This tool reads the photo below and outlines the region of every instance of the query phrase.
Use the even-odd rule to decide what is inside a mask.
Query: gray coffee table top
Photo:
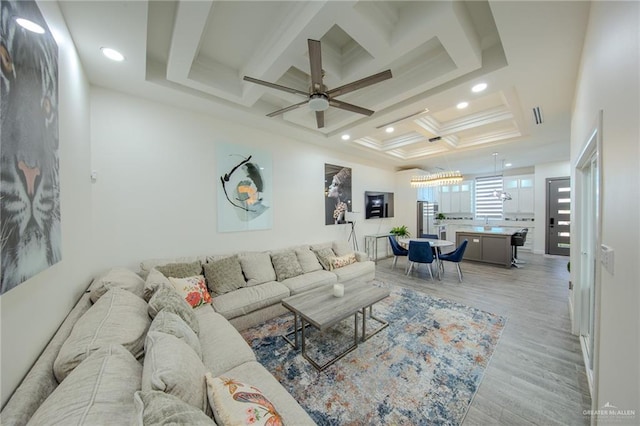
[[[389,296],[391,290],[378,287],[368,282],[353,281],[344,283],[344,297],[337,297],[333,296],[333,285],[326,286],[286,298],[282,300],[282,304],[291,311],[297,313],[313,326],[320,330],[325,330],[362,309],[370,306]]]

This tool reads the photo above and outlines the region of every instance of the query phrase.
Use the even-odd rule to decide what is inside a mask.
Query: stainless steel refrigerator
[[[423,234],[433,234],[440,235],[440,230],[438,226],[434,225],[434,220],[438,213],[438,204],[430,201],[417,201],[417,233],[416,237],[419,237]]]

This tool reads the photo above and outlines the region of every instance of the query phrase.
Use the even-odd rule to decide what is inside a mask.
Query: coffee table
[[[294,326],[293,331],[282,337],[297,350],[299,346],[299,333],[301,337],[301,346],[302,356],[314,366],[318,371],[322,371],[352,351],[356,349],[360,340],[364,342],[388,326],[388,323],[373,315],[372,305],[389,296],[390,290],[375,286],[369,282],[353,281],[344,283],[344,297],[337,297],[333,296],[333,285],[326,286],[283,299],[281,304],[294,314]],[[354,340],[352,345],[325,363],[321,365],[307,354],[305,329],[310,325],[322,332],[352,315],[354,316]],[[372,333],[366,335],[367,307],[369,311],[369,317],[383,325]],[[358,314],[362,314],[362,338],[358,339]],[[292,333],[295,337],[293,342],[288,338]],[[298,326],[298,318],[300,318],[300,326]]]

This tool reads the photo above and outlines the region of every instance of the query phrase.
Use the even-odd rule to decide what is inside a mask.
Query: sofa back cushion
[[[172,335],[154,331],[147,334],[145,345],[145,356],[142,374],[142,383],[141,387],[143,391],[158,390],[176,396],[186,403],[207,413],[211,413],[207,398],[205,378],[206,370],[200,357],[183,341]]]
[[[270,254],[267,252],[246,252],[240,254],[239,258],[244,275],[247,279],[247,286],[252,286],[276,280],[276,274],[272,264]]]
[[[120,345],[107,345],[95,351],[78,365],[41,405],[30,420],[29,425],[50,425],[54,424],[67,425],[130,424],[134,411],[133,394],[141,388],[142,366],[129,351]]]
[[[348,241],[345,241],[341,240],[339,241],[333,241],[332,244],[332,248],[336,256],[344,256],[349,255],[354,253],[354,251]]]
[[[142,298],[145,282],[137,273],[125,268],[113,268],[100,276],[92,283],[89,289],[91,301],[94,303],[109,290],[115,287],[122,288],[131,292],[137,296]]]
[[[62,382],[69,374],[75,368],[92,353],[101,348],[113,344],[121,344],[132,353],[135,358],[141,358],[144,352],[144,343],[145,335],[151,322],[147,313],[147,306],[144,300],[125,290],[118,288],[112,288],[95,303],[75,324],[69,336],[61,348],[54,363],[54,373],[58,382]]]
[[[202,351],[199,338],[191,328],[184,320],[174,313],[170,312],[167,310],[161,310],[154,318],[149,328],[149,332],[155,331],[173,335],[174,336],[188,344],[201,359],[202,357]]]
[[[143,291],[143,296],[144,300],[148,302],[157,291],[161,288],[173,289],[173,287],[171,283],[168,278],[154,267],[149,272],[147,276],[145,281],[145,285]]]
[[[290,251],[286,251],[274,253],[271,254],[272,263],[276,274],[277,281],[281,282],[286,279],[295,277],[302,274],[303,271],[295,252],[292,250]]]
[[[232,256],[210,261],[203,265],[208,287],[215,297],[236,290],[245,286],[246,284],[244,276],[242,272],[242,268],[237,256]]]
[[[167,277],[184,278],[203,274],[202,273],[202,264],[200,260],[195,260],[197,261],[189,262],[170,263],[168,264],[155,266],[157,270]]]
[[[294,249],[299,263],[304,273],[314,272],[323,269],[316,256],[308,247]]]
[[[161,288],[153,295],[148,304],[148,315],[153,319],[161,310],[166,310],[177,315],[185,321],[197,335],[199,332],[199,324],[191,306],[185,301],[185,299],[172,288]]]

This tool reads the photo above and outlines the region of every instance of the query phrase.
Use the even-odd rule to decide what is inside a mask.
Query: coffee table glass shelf
[[[369,282],[363,282],[354,281],[344,283],[344,297],[334,297],[333,286],[326,286],[286,298],[282,300],[282,305],[292,312],[294,316],[294,326],[292,331],[282,337],[295,349],[301,348],[302,356],[314,366],[317,370],[322,371],[357,348],[358,344],[367,340],[388,326],[387,322],[373,315],[373,305],[390,295],[389,289],[378,287]],[[353,344],[323,364],[319,364],[316,360],[312,359],[307,352],[307,340],[305,330],[309,325],[323,332],[352,315],[354,319],[354,335]],[[368,335],[366,334],[367,318],[377,321],[381,326]],[[361,324],[362,332],[359,340],[359,327],[358,315],[362,316]],[[293,341],[288,337],[294,335]]]

